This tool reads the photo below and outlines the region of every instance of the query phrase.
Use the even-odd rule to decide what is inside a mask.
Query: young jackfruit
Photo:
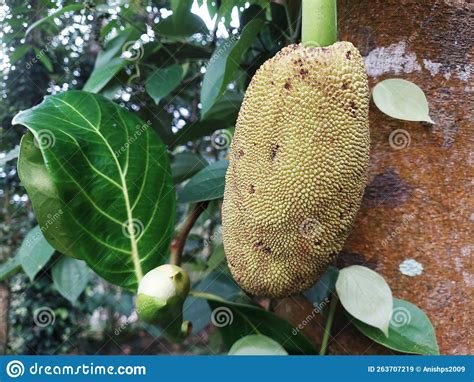
[[[240,111],[230,152],[222,213],[224,246],[231,273],[244,290],[256,295],[278,297],[291,295],[307,289],[318,279],[334,256],[341,250],[360,204],[366,181],[369,152],[368,110],[369,102],[368,84],[362,57],[356,48],[349,42],[339,42],[324,48],[304,47],[300,45],[289,45],[261,66],[249,85]]]

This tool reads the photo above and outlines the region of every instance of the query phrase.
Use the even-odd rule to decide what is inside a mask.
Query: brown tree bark
[[[434,325],[442,354],[473,354],[474,350],[471,338],[473,305],[472,298],[473,277],[472,272],[472,226],[474,218],[472,191],[472,168],[474,85],[472,74],[474,37],[474,4],[464,0],[342,0],[338,2],[339,24],[339,39],[353,42],[360,50],[365,59],[371,88],[385,78],[401,78],[414,82],[424,90],[430,106],[430,114],[436,125],[395,120],[381,113],[372,102],[370,113],[371,151],[369,180],[364,199],[352,232],[340,257],[346,265],[363,262],[369,264],[385,277],[392,289],[394,296],[414,303],[426,312]],[[365,339],[342,319],[335,324],[329,352],[333,354],[381,354],[387,351]],[[400,264],[406,259],[413,259],[423,266],[422,274],[408,277],[399,270]],[[402,129],[408,145],[391,143],[389,137],[396,129]]]
[[[9,309],[10,296],[10,292],[8,286],[0,283],[0,354],[6,354],[6,352],[8,341],[8,317],[7,317]]]

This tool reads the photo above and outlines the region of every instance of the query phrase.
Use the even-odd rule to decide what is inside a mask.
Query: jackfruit
[[[350,42],[339,42],[327,47],[305,47],[300,44],[287,46],[260,67],[248,86],[236,125],[236,130],[230,149],[222,212],[224,248],[231,274],[245,291],[260,296],[281,297],[299,293],[314,284],[341,248],[348,234],[360,204],[366,183],[370,141],[368,123],[369,91],[363,60],[358,50]]]

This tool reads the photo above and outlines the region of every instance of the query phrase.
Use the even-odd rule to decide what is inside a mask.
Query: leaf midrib
[[[124,174],[116,156],[110,145],[98,128],[91,123],[83,114],[72,105],[65,101],[59,98],[55,98],[64,104],[74,111],[78,115],[89,125],[102,140],[107,147],[115,163],[118,170],[121,182],[121,190],[124,198],[127,215],[128,231],[131,247],[131,254],[137,279],[139,281],[143,278],[143,273],[138,252],[138,247],[133,225],[133,214],[130,203],[127,184]],[[100,121],[102,117],[100,107],[95,98],[91,97],[97,106]],[[126,129],[128,135],[128,128],[126,124],[124,124],[124,128]]]

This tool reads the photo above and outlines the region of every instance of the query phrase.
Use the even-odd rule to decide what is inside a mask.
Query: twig
[[[197,203],[196,203],[190,214],[189,214],[180,231],[176,237],[172,241],[170,250],[171,252],[170,260],[170,264],[176,265],[180,266],[181,262],[182,255],[187,237],[192,228],[194,224],[200,216],[206,209],[210,201],[202,201]]]

